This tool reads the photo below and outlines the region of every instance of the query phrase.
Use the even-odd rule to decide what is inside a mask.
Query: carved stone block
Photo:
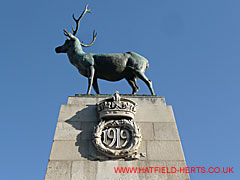
[[[175,174],[157,173],[116,173],[114,168],[129,167],[141,168],[154,167],[185,167],[186,164],[175,120],[172,107],[168,105],[167,106],[164,97],[139,95],[134,96],[130,95],[122,95],[117,94],[113,95],[78,95],[69,97],[66,105],[62,105],[60,111],[51,152],[45,178],[45,180],[107,180],[132,179],[136,180],[159,179],[164,180],[189,179],[189,175],[176,173]]]

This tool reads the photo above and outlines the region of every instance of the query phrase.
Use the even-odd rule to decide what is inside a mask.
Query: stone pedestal
[[[92,141],[94,128],[100,121],[96,108],[96,104],[102,100],[110,97],[113,95],[78,95],[69,97],[66,105],[62,105],[59,116],[47,169],[45,180],[120,180],[136,180],[140,179],[153,180],[175,180],[179,179],[184,180],[190,179],[187,173],[167,173],[176,169],[186,167],[186,164],[172,108],[171,106],[167,105],[163,97],[139,95],[134,96],[128,95],[121,95],[121,97],[132,100],[138,104],[134,121],[141,129],[142,141],[138,151],[144,156],[137,160],[115,159],[106,159],[106,156],[97,151]],[[134,172],[116,173],[115,170],[122,168],[128,167],[137,169],[136,173]]]

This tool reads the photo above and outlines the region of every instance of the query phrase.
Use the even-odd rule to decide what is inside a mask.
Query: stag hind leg
[[[136,78],[134,77],[135,78],[126,79],[129,84],[132,88],[133,89],[132,94],[135,95],[138,91],[140,89],[137,85],[136,82]]]
[[[152,85],[151,79],[150,81],[142,71],[137,70],[134,72],[136,76],[145,82],[145,83],[148,87],[152,95],[155,95]]]

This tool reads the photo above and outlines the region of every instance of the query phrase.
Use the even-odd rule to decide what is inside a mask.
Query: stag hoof
[[[140,88],[138,86],[137,88],[133,90],[132,95],[136,95],[136,94],[139,90]]]

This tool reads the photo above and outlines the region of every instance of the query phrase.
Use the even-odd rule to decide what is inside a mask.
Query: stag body
[[[154,94],[151,81],[146,77],[144,73],[149,65],[147,59],[136,53],[132,52],[121,53],[111,54],[102,54],[86,53],[82,50],[82,46],[87,47],[91,46],[94,42],[96,37],[96,32],[93,33],[93,41],[88,45],[83,44],[79,40],[75,35],[78,29],[79,25],[79,21],[83,16],[87,12],[91,11],[86,7],[84,11],[81,16],[77,20],[73,17],[77,24],[76,29],[77,30],[73,30],[73,35],[65,30],[64,29],[64,34],[71,39],[65,41],[64,45],[60,46],[55,49],[57,53],[67,53],[69,59],[72,65],[74,65],[82,75],[88,78],[88,87],[87,94],[89,94],[91,90],[92,85],[97,94],[99,94],[99,90],[97,80],[98,78],[110,81],[118,81],[125,78],[133,89],[132,94],[136,94],[139,89],[136,83],[136,79],[139,78],[143,80],[146,84],[151,92],[152,96]]]

